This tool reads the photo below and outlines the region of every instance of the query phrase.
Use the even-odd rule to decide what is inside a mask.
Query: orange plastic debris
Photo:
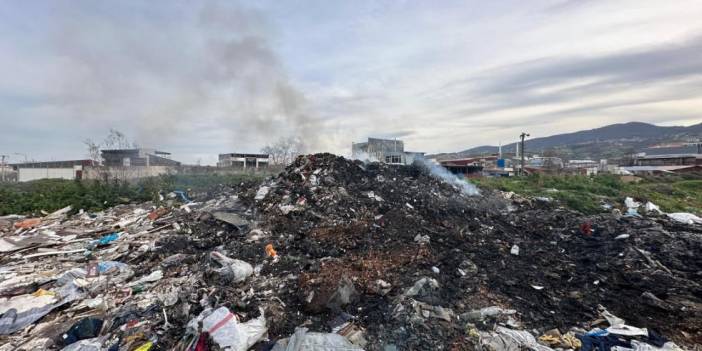
[[[47,295],[54,296],[56,295],[55,292],[49,291],[41,288],[39,289],[30,295],[37,297],[45,296]]]
[[[275,249],[274,249],[272,244],[267,244],[265,248],[265,252],[266,252],[268,256],[275,257],[277,256],[277,253]]]
[[[168,213],[168,210],[165,208],[159,208],[153,211],[148,214],[148,218],[153,221],[159,218]]]
[[[16,222],[14,225],[15,228],[31,228],[36,226],[40,224],[42,219],[38,218],[30,218],[20,221]]]

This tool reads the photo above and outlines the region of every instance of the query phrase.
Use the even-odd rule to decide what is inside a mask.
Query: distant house
[[[399,165],[410,165],[416,160],[424,157],[424,152],[412,152],[404,150],[404,142],[396,139],[390,139],[368,138],[368,142],[352,143],[352,158],[356,159],[367,160]]]
[[[492,155],[490,156],[483,156],[467,158],[444,160],[439,161],[439,164],[448,170],[452,173],[462,175],[469,177],[474,177],[482,175],[482,170],[487,169],[493,171],[497,168],[498,156]]]
[[[93,160],[69,160],[67,161],[59,161],[37,162],[24,163],[14,164],[13,167],[18,171],[18,181],[23,182],[41,179],[82,179],[85,168],[93,165]]]
[[[217,167],[224,168],[258,169],[268,167],[270,155],[266,154],[233,153],[228,153],[226,154],[219,154],[219,159],[217,163]]]
[[[124,149],[102,150],[101,153],[103,160],[103,165],[109,167],[159,166],[180,166],[181,163],[170,159],[170,153],[156,150],[155,149],[137,148],[139,149]]]

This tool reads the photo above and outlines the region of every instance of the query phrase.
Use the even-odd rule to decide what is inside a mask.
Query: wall
[[[67,179],[71,180],[75,178],[76,171],[72,168],[19,168],[18,181],[23,182],[40,179]]]
[[[196,175],[206,175],[213,174],[222,175],[248,173],[256,173],[273,174],[282,171],[283,166],[275,166],[265,167],[257,169],[251,168],[246,169],[229,167],[230,168],[221,168],[209,166],[202,166],[187,165],[178,167],[162,166],[111,167],[84,167],[83,175],[82,179],[101,180],[109,179],[132,180],[169,174]]]
[[[109,179],[132,180],[149,177],[157,176],[165,174],[176,174],[177,172],[176,168],[165,166],[149,166],[115,167],[85,167],[83,174],[83,179],[102,180]]]

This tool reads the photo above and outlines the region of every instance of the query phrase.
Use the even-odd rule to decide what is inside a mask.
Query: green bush
[[[619,176],[613,175],[582,176],[548,175],[535,174],[525,177],[497,178],[485,178],[477,179],[476,183],[481,187],[513,192],[528,196],[544,196],[553,198],[568,207],[589,214],[597,213],[603,211],[602,202],[622,206],[625,197],[629,196],[641,201],[650,201],[660,206],[663,211],[670,212],[688,212],[702,214],[702,180],[699,175],[667,176],[645,177],[640,183],[623,183]]]
[[[0,183],[0,215],[15,214],[40,215],[42,211],[51,212],[70,205],[75,210],[83,209],[89,211],[98,211],[118,204],[149,201],[157,201],[159,192],[169,192],[175,190],[190,190],[198,192],[207,191],[220,186],[233,186],[243,182],[260,181],[262,176],[255,174],[236,174],[232,175],[171,175],[147,178],[141,180],[135,183],[115,180],[107,181],[79,181],[55,179],[45,179],[22,183]]]

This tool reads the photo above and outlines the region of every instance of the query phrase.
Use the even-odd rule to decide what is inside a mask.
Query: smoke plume
[[[451,173],[445,168],[424,158],[421,158],[415,161],[429,171],[431,175],[450,184],[459,189],[460,189],[463,194],[471,196],[475,196],[480,195],[480,191],[475,185],[460,177]]]
[[[135,135],[141,145],[157,145],[171,140],[182,141],[196,128],[201,136],[203,128],[214,139],[230,139],[230,147],[254,151],[268,142],[284,137],[298,137],[314,149],[317,139],[318,121],[308,109],[304,96],[296,89],[274,47],[274,29],[258,11],[233,2],[206,2],[196,12],[186,6],[174,6],[154,14],[141,8],[139,4],[88,2],[80,6],[70,2],[58,8],[51,41],[56,51],[55,79],[51,79],[53,97],[57,107],[67,115],[89,125],[119,128]],[[158,18],[167,15],[168,20]],[[204,142],[191,140],[195,144]]]

